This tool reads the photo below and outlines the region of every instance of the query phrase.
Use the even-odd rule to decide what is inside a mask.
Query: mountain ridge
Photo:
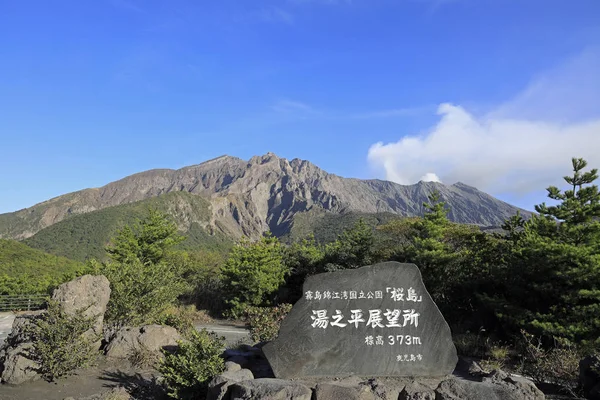
[[[449,218],[456,222],[495,227],[519,210],[526,217],[532,213],[519,209],[461,182],[450,185],[434,182],[421,182],[411,185],[400,185],[386,180],[347,178],[326,172],[309,161],[296,158],[289,161],[270,152],[261,156],[254,156],[246,161],[234,156],[224,155],[197,164],[175,169],[153,169],[136,173],[96,188],[88,188],[58,196],[12,213],[0,214],[0,238],[25,239],[50,226],[73,216],[112,207],[144,200],[168,193],[180,191],[202,196],[210,203],[211,226],[234,238],[244,236],[255,238],[268,230],[278,235],[289,233],[295,214],[317,209],[338,214],[349,212],[370,213],[391,213],[401,216],[423,215],[424,210],[422,204],[434,190],[438,190],[450,208]]]

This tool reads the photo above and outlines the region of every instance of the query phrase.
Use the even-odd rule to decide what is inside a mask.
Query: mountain
[[[106,257],[105,248],[118,229],[133,223],[138,219],[145,217],[148,208],[153,208],[168,214],[174,219],[181,231],[185,232],[186,240],[177,247],[184,249],[202,249],[226,253],[234,243],[232,239],[210,225],[211,212],[210,207],[210,202],[202,197],[185,192],[171,192],[144,200],[106,208],[81,214],[74,215],[41,230],[23,241],[26,245],[54,254],[81,261],[91,258],[102,259]]]
[[[422,215],[424,211],[422,204],[434,190],[438,190],[450,209],[449,218],[455,222],[473,224],[486,227],[499,225],[519,209],[463,183],[448,185],[432,182],[422,182],[412,185],[402,185],[377,179],[367,180],[341,177],[324,171],[308,161],[297,159],[289,161],[272,153],[256,156],[247,161],[232,156],[223,156],[195,165],[176,170],[166,169],[151,170],[132,175],[98,188],[86,189],[60,196],[12,213],[0,214],[0,238],[25,239],[32,245],[40,245],[40,235],[46,230],[44,249],[57,231],[96,231],[99,223],[106,220],[115,221],[104,225],[106,232],[112,231],[129,214],[130,208],[119,208],[126,205],[135,208],[152,199],[178,215],[176,219],[182,230],[187,231],[196,223],[196,233],[209,237],[220,235],[235,239],[244,236],[256,238],[268,229],[278,236],[288,235],[295,230],[294,226],[310,220],[316,223],[331,215],[362,214],[392,214],[398,216]],[[162,197],[173,192],[182,194],[174,197]],[[528,211],[520,210],[525,217],[531,215]]]

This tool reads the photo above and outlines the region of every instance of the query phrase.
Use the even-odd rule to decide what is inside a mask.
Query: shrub
[[[224,348],[224,338],[218,336],[203,329],[202,331],[192,331],[189,336],[189,341],[178,341],[179,345],[175,353],[164,352],[166,357],[160,362],[158,370],[162,375],[170,397],[181,399],[195,399],[205,397],[209,380],[214,376],[224,372],[224,362],[221,356]]]
[[[456,335],[453,338],[453,339],[459,355],[470,357],[481,358],[485,357],[490,348],[489,339],[483,335],[468,332]]]
[[[197,311],[193,305],[189,305],[187,306],[178,306],[180,307],[171,306],[155,319],[155,323],[162,325],[167,325],[173,327],[184,336],[189,335],[191,331],[195,331],[194,325],[194,321]]]
[[[548,349],[543,347],[541,338],[536,338],[530,334],[522,331],[523,338],[522,347],[521,372],[530,377],[537,383],[549,383],[561,386],[567,391],[572,393],[578,385],[579,379],[579,362],[582,357],[581,352],[574,346],[567,343],[560,343],[555,347]]]
[[[484,370],[490,371],[494,369],[503,369],[506,365],[509,360],[510,353],[509,352],[509,348],[505,346],[493,345],[490,348],[486,359],[481,361],[481,365]]]
[[[69,375],[77,369],[86,367],[92,363],[97,355],[94,344],[101,338],[91,332],[96,317],[85,317],[83,308],[72,315],[67,314],[57,301],[49,300],[47,311],[25,328],[27,333],[31,338],[33,346],[31,355],[33,360],[39,363],[39,372],[46,380],[53,381],[61,377]]]
[[[228,260],[221,270],[224,287],[223,293],[226,298],[226,304],[231,308],[230,317],[237,318],[245,305],[262,306],[272,304],[272,297],[283,283],[290,270],[283,262],[283,248],[277,238],[268,234],[259,241],[253,243],[245,239],[232,249]]]
[[[260,342],[261,341],[270,341],[275,339],[278,335],[281,323],[285,317],[290,312],[292,305],[290,304],[282,304],[275,307],[247,307],[245,311],[246,317],[246,324],[250,331],[252,340]]]
[[[184,286],[176,271],[170,265],[162,263],[143,263],[137,260],[132,260],[124,263],[116,263],[112,262],[106,263],[101,271],[109,280],[111,285],[111,294],[105,317],[107,321],[116,325],[139,325],[153,321],[173,303],[181,293]]]

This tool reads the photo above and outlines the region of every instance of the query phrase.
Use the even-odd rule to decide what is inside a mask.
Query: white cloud
[[[493,194],[524,195],[545,189],[549,185],[563,186],[562,177],[569,174],[571,157],[584,157],[591,167],[600,167],[600,75],[600,52],[596,49],[591,49],[557,68],[539,76],[519,95],[485,115],[478,116],[459,105],[441,104],[438,109],[439,120],[436,125],[420,134],[405,136],[395,143],[376,143],[369,148],[368,159],[371,165],[381,170],[387,179],[403,184],[412,184],[425,177],[435,177],[448,184],[460,181]]]

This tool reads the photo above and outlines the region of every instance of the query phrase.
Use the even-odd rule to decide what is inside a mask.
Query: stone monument
[[[393,262],[387,262],[355,269],[319,274],[307,278],[303,287],[303,296],[294,306],[282,323],[278,338],[264,346],[263,350],[277,378],[356,376],[382,377],[387,376],[437,377],[452,373],[458,361],[456,349],[452,341],[450,328],[424,286],[420,272],[416,265]]]

